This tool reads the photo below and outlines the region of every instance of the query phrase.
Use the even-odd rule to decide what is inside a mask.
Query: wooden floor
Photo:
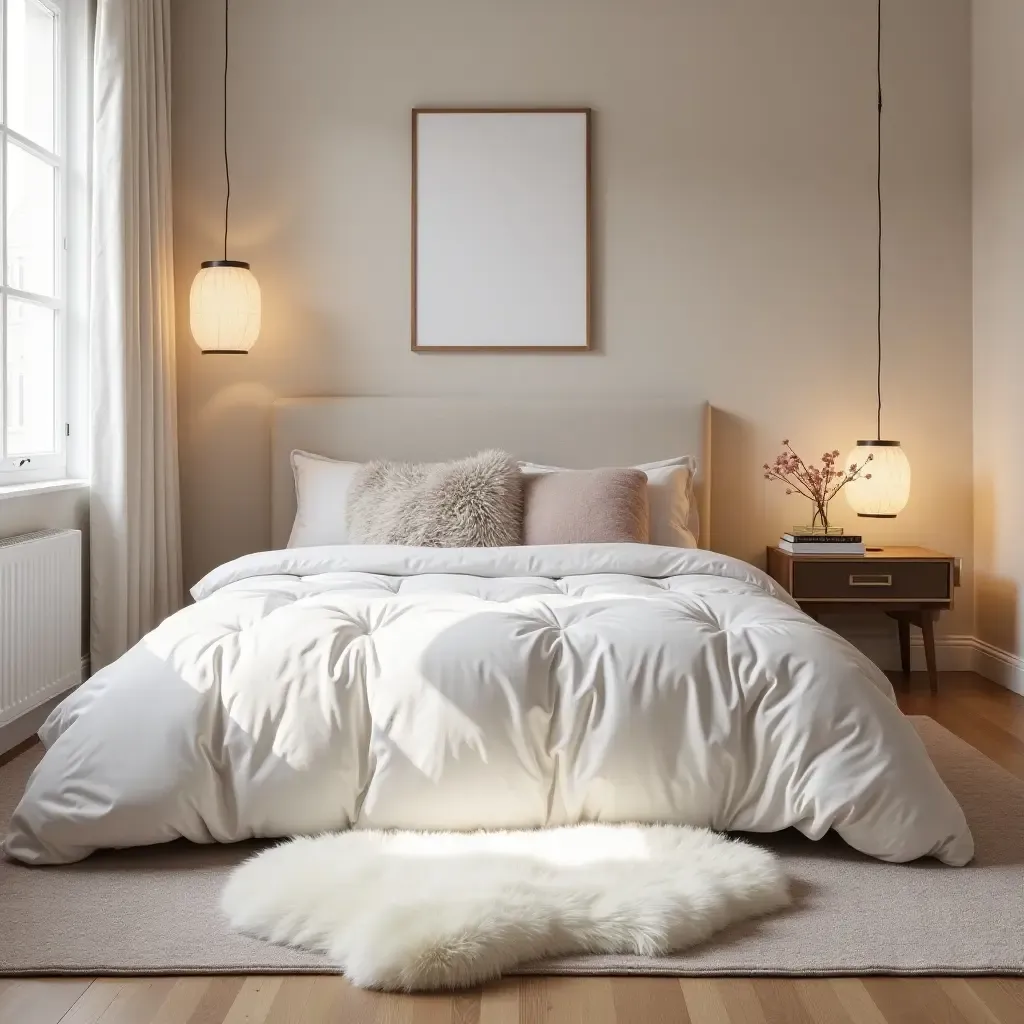
[[[106,979],[0,979],[0,1024],[327,1024],[540,1024],[546,1022],[593,1024],[888,1024],[1024,1024],[1024,979],[977,978],[695,979],[633,978],[517,978],[459,996],[392,996],[361,992],[334,975]],[[930,697],[924,677],[914,677],[910,691],[899,694],[905,713],[929,715],[1019,777],[1024,778],[1024,699],[969,673],[946,673],[941,677],[939,696]]]

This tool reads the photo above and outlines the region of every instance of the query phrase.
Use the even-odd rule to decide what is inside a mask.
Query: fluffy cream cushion
[[[523,535],[524,544],[599,543],[647,543],[649,539],[649,514],[647,478],[643,472],[635,469],[603,468],[594,470],[564,471],[529,475],[525,477],[525,505]]]
[[[531,831],[442,833],[356,831],[295,840],[262,852],[235,869],[222,894],[221,907],[231,927],[261,939],[326,952],[354,985],[391,990],[457,988],[489,980],[517,965],[547,957],[589,953],[655,956],[692,947],[733,922],[762,915],[789,905],[788,882],[779,860],[766,850],[687,826],[594,825]]]
[[[522,541],[523,479],[515,460],[505,452],[492,449],[464,459],[443,463],[420,464],[379,461],[366,464],[355,473],[347,494],[346,525],[350,544],[398,544],[435,547],[484,547],[517,545]]]

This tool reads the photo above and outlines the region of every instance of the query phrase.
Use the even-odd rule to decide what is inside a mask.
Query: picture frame
[[[412,232],[411,333],[414,352],[509,352],[532,353],[585,352],[592,349],[592,110],[587,107],[418,107],[412,110]]]

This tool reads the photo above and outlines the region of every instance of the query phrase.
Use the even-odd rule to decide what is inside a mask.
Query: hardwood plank
[[[949,672],[940,674],[940,693],[933,696],[926,691],[927,682],[923,674],[914,672],[910,690],[904,687],[897,673],[888,673],[896,690],[900,706],[909,714],[921,714],[933,716],[933,712],[947,710],[955,704],[962,703],[974,712],[1018,739],[1024,741],[1024,697],[970,672]]]
[[[175,978],[173,986],[154,1016],[146,1024],[182,1024],[191,1020],[210,985],[211,979],[205,976]]]
[[[680,983],[691,1024],[731,1024],[731,1018],[722,997],[721,984],[713,979],[688,979],[681,979]]]
[[[245,979],[236,997],[224,1018],[223,1024],[264,1024],[284,980],[280,977],[257,975]]]
[[[305,1011],[310,998],[315,978],[309,975],[299,975],[284,978],[267,1016],[266,1024],[300,1024],[305,1020],[310,1020]]]
[[[435,1014],[434,1019],[446,1021],[450,1020],[451,1012],[438,1014],[434,1010],[422,1006],[417,1010],[414,1001],[416,997],[397,994],[378,995],[375,1002],[376,1010],[375,1024],[414,1024],[420,1024],[425,1016],[429,1020],[431,1013]],[[448,996],[435,997],[439,1003],[448,1001]],[[353,1020],[362,1020],[357,1010]],[[420,1020],[415,1020],[417,1011],[420,1015]]]
[[[526,1013],[521,1013],[522,1024],[541,1024],[547,1022],[562,1024],[616,1024],[615,1007],[611,979],[607,977],[546,977],[539,980],[544,990],[546,1003],[544,1016],[535,1018]]]
[[[1016,746],[1015,741],[1007,740],[984,722],[978,719],[954,703],[949,703],[934,712],[931,717],[940,724],[983,753],[993,761],[1019,778],[1024,778],[1024,753]]]
[[[212,978],[191,1016],[187,1020],[187,1024],[222,1024],[242,985],[244,978],[236,976],[222,976]]]
[[[375,1024],[427,1024],[434,1021],[441,1021],[445,1024],[451,1020],[451,997],[447,995],[433,995],[417,996],[397,994],[374,994]],[[356,1015],[351,1019],[356,1020],[368,1019],[360,1016],[356,997],[349,996],[349,1004],[357,1007]]]
[[[851,1020],[857,1024],[887,1024],[886,1018],[874,1001],[861,980],[857,978],[832,978],[830,983],[837,996],[840,1004]]]
[[[873,1001],[882,1012],[887,1024],[921,1024],[926,1021],[944,1024],[969,1024],[940,986],[930,979],[885,977],[864,979],[864,984]]]
[[[456,994],[452,999],[452,1007],[451,1016],[452,1024],[480,1024],[482,997],[479,990],[475,993]]]
[[[983,703],[976,701],[969,695],[966,700],[962,697],[957,697],[958,706],[967,706],[973,715],[982,720],[1002,736],[1005,742],[1024,747],[1024,712],[1017,714],[1015,709],[1005,706],[988,707]]]
[[[337,976],[313,976],[312,981],[303,1010],[304,1016],[299,1020],[318,1021],[335,1021],[341,1022],[347,1019],[339,1015],[331,1016],[336,1011],[334,1006],[336,993],[342,979]],[[367,1021],[375,1021],[375,1013],[371,1011],[366,1017]]]
[[[792,981],[780,979],[779,984],[783,986],[791,985],[810,1019],[816,1024],[856,1024],[843,1008],[839,996],[830,978],[816,978]]]
[[[899,705],[906,714],[927,715],[998,763],[1020,777],[1024,752],[1024,698],[972,673],[945,673],[942,679],[939,694],[934,696],[918,691],[907,693],[896,688]]]
[[[518,991],[519,1005],[519,1021],[523,1024],[533,1024],[548,1020],[548,999],[546,979],[538,977],[525,977],[520,980]]]
[[[305,1017],[300,1019],[312,1022],[329,1021],[336,1024],[413,1024],[413,997],[372,992],[354,987],[341,975],[316,976],[305,1009]]]
[[[128,979],[123,978],[95,979],[61,1020],[61,1024],[95,1024],[106,1011]]]
[[[612,979],[611,984],[616,1024],[690,1024],[683,993],[677,979],[652,977],[621,977]]]
[[[409,1012],[408,1020],[413,1024],[452,1024],[455,998],[451,995],[443,992],[443,994],[418,994],[409,996],[393,995],[385,997],[393,1003],[393,1012]],[[392,1024],[393,1018],[388,1018],[387,1024]],[[377,1020],[379,1024],[382,1018],[378,1016]],[[399,1024],[396,1019],[393,1024]]]
[[[13,980],[0,991],[0,1021],[21,1024],[57,1024],[90,986],[91,979],[68,978],[64,979],[23,979]]]
[[[971,978],[968,983],[972,990],[997,1017],[1002,1024],[1020,1024],[1024,1019],[1024,979],[1011,978]]]
[[[1024,727],[1024,696],[997,685],[977,674],[970,672],[948,673],[953,684],[950,688],[953,693],[970,694],[979,706],[992,714],[997,722],[1005,721],[1017,728],[1020,736]]]
[[[727,1011],[730,1024],[767,1024],[767,1017],[755,989],[755,983],[750,980],[736,978],[716,980],[715,984],[720,990],[721,999]]]
[[[127,979],[102,1015],[98,1019],[97,1024],[136,1024],[140,1021],[150,1022],[170,993],[174,984],[174,978],[137,978]]]
[[[1019,749],[1024,749],[1024,706],[1017,714],[1017,709],[1008,703],[989,703],[989,696],[979,691],[969,691],[957,689],[949,695],[952,706],[969,714],[979,723],[987,726],[1006,743]]]
[[[951,978],[947,979],[939,979],[939,985],[964,1018],[972,1024],[1001,1024],[1000,1018],[988,1007],[967,981],[961,978]]]
[[[506,978],[485,987],[482,992],[479,1019],[479,1024],[520,1024],[520,990],[528,979]]]
[[[800,997],[797,987],[790,979],[758,979],[753,982],[753,990],[760,1004],[765,1021],[769,1024],[813,1024],[813,1021]]]

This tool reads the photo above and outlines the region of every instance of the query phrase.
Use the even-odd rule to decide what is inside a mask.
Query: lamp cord
[[[228,136],[227,113],[228,90],[229,24],[229,0],[225,0],[224,7],[224,63],[223,86],[223,150],[226,188],[224,224],[224,261],[227,259],[228,222],[231,193],[231,184],[228,153]]]
[[[881,65],[882,29],[882,0],[878,0],[877,9],[876,62],[877,94],[877,142],[876,181],[878,238],[877,253],[877,316],[876,323],[877,345],[877,376],[876,380],[877,402],[876,439],[881,440],[882,378],[882,201],[881,178],[882,124],[882,88]]]

